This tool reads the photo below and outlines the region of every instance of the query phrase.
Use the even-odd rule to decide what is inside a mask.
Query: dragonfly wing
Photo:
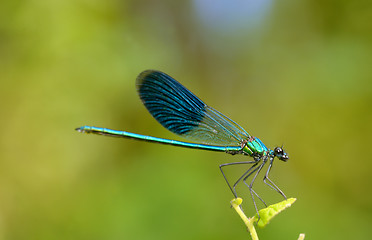
[[[236,123],[221,113],[214,109],[206,105],[204,109],[204,116],[198,127],[191,130],[188,134],[191,138],[196,139],[201,137],[207,142],[212,142],[216,144],[223,142],[224,144],[229,143],[234,143],[240,145],[243,139],[247,139],[251,136],[241,127]]]
[[[159,71],[148,70],[141,73],[137,79],[137,89],[140,97],[143,103],[153,117],[166,128],[174,133],[199,143],[222,146],[240,146],[242,139],[246,139],[250,136],[246,131],[233,121],[216,110],[208,106],[191,92],[173,78]]]

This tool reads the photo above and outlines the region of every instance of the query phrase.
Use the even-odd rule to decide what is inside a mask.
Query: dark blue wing
[[[182,85],[171,77],[161,72],[152,70],[148,70],[141,73],[137,78],[137,89],[140,97],[143,103],[154,118],[167,129],[177,134],[190,139],[199,143],[222,146],[239,146],[243,139],[247,139],[249,135],[246,131],[233,121],[214,109],[208,106]]]

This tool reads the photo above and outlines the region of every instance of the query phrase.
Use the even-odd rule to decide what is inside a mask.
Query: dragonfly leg
[[[235,189],[236,186],[240,181],[253,167],[257,165],[257,161],[245,161],[243,162],[237,162],[222,164],[219,167],[222,174],[225,180],[231,191],[235,197],[236,198],[238,197],[236,192]],[[228,166],[240,164],[253,164],[251,163],[255,163],[249,170],[244,173],[232,187],[231,186],[222,168],[226,166]]]
[[[270,171],[273,164],[273,159],[271,159],[270,162],[269,166],[265,175],[263,179],[264,183],[269,186],[273,189],[279,193],[287,200],[287,197],[286,196],[280,188],[276,186],[276,185],[268,176]],[[265,181],[268,180],[269,182],[269,183]]]
[[[266,162],[264,161],[263,163],[253,170],[250,174],[245,177],[244,177],[243,181],[248,187],[250,191],[253,202],[259,219],[260,217],[258,211],[258,210],[255,199],[254,200],[254,195],[256,195],[264,204],[267,208],[267,205],[263,199],[253,190],[253,184],[258,175],[262,169]],[[252,180],[249,185],[248,185],[246,181],[249,176],[254,173],[255,172],[256,172]]]
[[[258,168],[254,168],[257,166],[258,162],[255,162],[240,178],[235,182],[233,186],[233,190],[236,191],[235,189],[238,183],[244,178],[248,176],[249,176],[255,172]]]

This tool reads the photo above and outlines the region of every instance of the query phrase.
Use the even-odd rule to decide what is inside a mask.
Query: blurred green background
[[[155,69],[164,71],[178,80],[208,104],[235,120],[253,136],[257,136],[270,148],[283,144],[290,157],[287,163],[276,161],[270,176],[289,197],[297,197],[298,201],[258,233],[261,239],[297,239],[299,233],[305,232],[308,239],[370,239],[370,227],[372,223],[371,161],[372,107],[372,5],[370,1],[296,1],[248,0],[244,1],[200,0],[189,1],[113,0],[85,0],[65,1],[18,0],[2,2],[0,10],[0,77],[1,81],[0,194],[0,239],[250,239],[240,217],[228,206],[232,197],[218,168],[221,163],[248,160],[243,156],[235,156],[219,153],[178,148],[123,139],[80,134],[73,129],[85,124],[169,138],[179,139],[156,122],[141,104],[135,89],[135,78],[144,69]],[[282,200],[279,195],[263,184],[260,177],[255,188],[269,204]],[[255,213],[248,189],[242,186],[240,190],[248,216]],[[238,177],[245,168],[241,166],[228,170],[230,178]]]

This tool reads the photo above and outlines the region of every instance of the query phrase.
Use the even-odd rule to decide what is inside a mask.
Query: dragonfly
[[[245,155],[251,157],[251,161],[232,162],[219,165],[220,170],[228,186],[235,197],[239,197],[236,190],[237,185],[242,182],[248,187],[257,213],[258,211],[255,196],[267,207],[266,202],[253,190],[253,185],[258,175],[267,162],[269,165],[263,179],[264,183],[276,191],[286,199],[286,195],[275,184],[269,177],[269,173],[272,167],[275,158],[286,162],[289,158],[283,147],[275,147],[274,150],[268,149],[259,138],[249,135],[244,129],[231,119],[206,104],[194,94],[173,78],[162,72],[155,70],[146,70],[139,74],[136,80],[137,91],[141,100],[151,115],[163,126],[170,131],[189,140],[191,142],[167,139],[134,133],[92,126],[83,126],[75,129],[80,132],[96,134],[116,137],[127,138],[188,148],[222,152],[234,155],[239,154]],[[230,184],[223,169],[227,166],[233,165],[244,165],[251,166],[232,184]],[[251,176],[253,176],[249,182],[246,180]]]

